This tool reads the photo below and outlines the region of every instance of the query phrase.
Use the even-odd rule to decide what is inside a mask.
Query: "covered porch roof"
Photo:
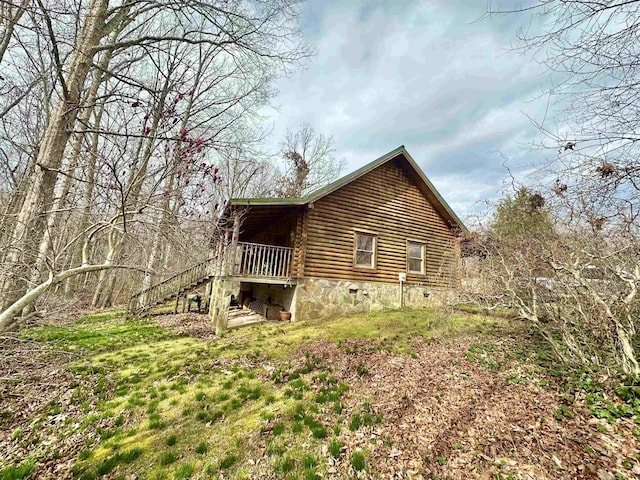
[[[296,214],[301,205],[283,202],[282,204],[272,205],[252,204],[242,205],[246,208],[241,208],[241,221],[240,242],[252,238],[267,227],[281,222],[290,216]]]

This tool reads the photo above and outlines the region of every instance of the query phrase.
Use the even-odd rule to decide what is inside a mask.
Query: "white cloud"
[[[511,159],[510,166],[516,170],[531,166],[532,154],[525,146],[537,133],[523,112],[536,116],[544,106],[527,102],[544,88],[539,66],[521,55],[504,53],[516,29],[505,20],[473,22],[481,16],[485,5],[479,2],[471,9],[468,2],[357,1],[325,3],[321,0],[314,0],[309,4],[307,18],[312,42],[319,53],[307,69],[280,82],[280,112],[273,116],[275,145],[286,129],[308,121],[321,133],[334,136],[338,155],[346,160],[350,171],[403,144],[423,168],[444,182],[443,195],[457,209],[465,210],[484,195],[494,197],[506,172],[496,151]]]

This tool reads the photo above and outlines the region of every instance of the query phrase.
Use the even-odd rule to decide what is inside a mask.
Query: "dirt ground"
[[[471,346],[491,340],[495,345],[496,339],[467,336],[446,341],[416,342],[416,356],[398,355],[368,349],[365,342],[356,342],[355,353],[346,353],[328,341],[307,346],[303,350],[320,356],[333,366],[339,377],[348,380],[351,387],[349,398],[354,405],[362,398],[373,398],[372,409],[382,414],[384,421],[370,432],[375,439],[371,455],[372,468],[384,478],[424,478],[479,479],[508,478],[540,479],[581,478],[615,479],[614,471],[625,470],[620,466],[626,459],[638,456],[638,441],[632,434],[633,422],[624,418],[613,425],[593,417],[583,401],[571,398],[571,416],[558,420],[555,415],[568,399],[552,385],[541,386],[517,380],[528,376],[521,366],[507,365],[497,373],[466,357]],[[640,464],[636,460],[624,478],[640,478]],[[354,365],[364,364],[369,372],[363,379],[354,372]],[[499,341],[499,351],[509,351],[510,338]],[[372,442],[352,434],[348,441],[357,444]]]

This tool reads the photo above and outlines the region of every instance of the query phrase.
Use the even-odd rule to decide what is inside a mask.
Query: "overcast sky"
[[[334,137],[337,155],[347,161],[345,174],[403,144],[456,212],[463,217],[477,208],[477,202],[498,197],[506,173],[505,162],[516,176],[526,176],[533,165],[542,160],[544,154],[530,150],[536,131],[526,116],[540,117],[546,107],[546,98],[540,96],[547,84],[544,70],[526,56],[509,50],[522,18],[496,17],[481,19],[487,4],[481,0],[438,0],[422,1],[380,0],[374,1],[360,0],[337,1],[311,0],[305,5],[302,18],[306,39],[318,51],[307,68],[279,82],[278,111],[271,114],[275,139],[281,138],[286,128],[295,128],[306,120],[319,132]]]

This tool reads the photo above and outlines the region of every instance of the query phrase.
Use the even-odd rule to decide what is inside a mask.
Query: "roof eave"
[[[229,200],[228,205],[241,206],[299,206],[308,203],[301,198],[235,198]]]
[[[448,217],[447,220],[455,226],[459,227],[463,233],[468,232],[468,229],[441,195],[414,160],[403,145],[402,145],[364,166],[321,189],[311,193],[300,200],[306,200],[306,203],[312,203],[326,196],[345,185],[361,177],[400,154],[402,154],[429,189],[437,200]]]
[[[301,198],[244,198],[230,199],[227,205],[246,206],[301,206],[315,202],[339,189],[345,185],[361,177],[400,154],[402,154],[412,168],[418,175],[433,195],[441,208],[438,209],[445,219],[450,222],[451,226],[460,228],[462,233],[468,232],[467,228],[420,168],[408,152],[403,144],[395,149],[332,183]]]

